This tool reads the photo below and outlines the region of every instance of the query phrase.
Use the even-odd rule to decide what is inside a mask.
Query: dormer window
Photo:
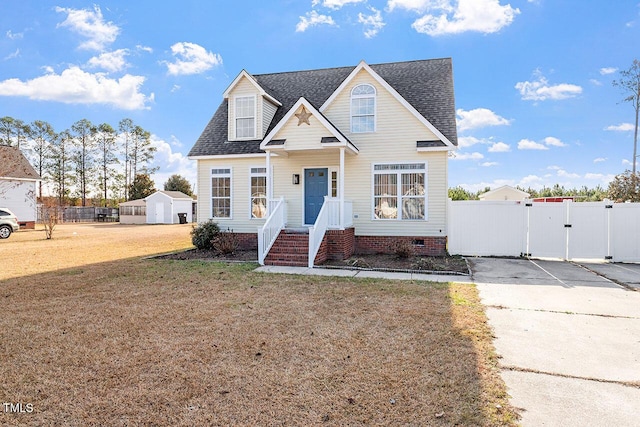
[[[375,132],[375,124],[376,90],[372,85],[366,84],[362,84],[353,88],[351,95],[351,132],[356,133]]]
[[[244,97],[239,97],[235,98],[235,125],[236,139],[248,139],[255,138],[256,134],[256,103],[255,96],[248,96]]]

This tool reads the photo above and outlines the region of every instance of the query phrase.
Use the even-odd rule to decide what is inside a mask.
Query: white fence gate
[[[568,200],[562,203],[542,203],[502,201],[449,201],[448,251],[452,254],[475,256],[528,256],[546,258],[612,260],[618,262],[640,262],[640,203],[624,204],[605,202],[574,203]]]

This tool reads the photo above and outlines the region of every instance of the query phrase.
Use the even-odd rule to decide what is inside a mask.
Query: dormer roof
[[[451,58],[436,59],[369,65],[362,62],[357,66],[301,71],[251,75],[243,70],[225,92],[227,97],[234,86],[243,78],[250,79],[256,87],[281,103],[266,132],[267,136],[303,96],[313,106],[324,106],[345,82],[358,68],[371,70],[373,76],[392,89],[391,93],[410,107],[410,111],[413,111],[437,130],[436,136],[441,137],[450,144],[450,148],[457,146],[457,139],[452,67]],[[228,128],[228,98],[225,98],[190,152],[189,157],[250,154],[265,153],[260,147],[262,139],[250,141],[229,141]]]
[[[244,79],[246,79],[255,87],[259,94],[267,99],[275,105],[279,107],[283,105],[278,101],[278,100],[265,91],[266,90],[259,85],[255,78],[243,69],[240,73],[228,87],[223,94],[224,99],[228,99],[231,91]]]

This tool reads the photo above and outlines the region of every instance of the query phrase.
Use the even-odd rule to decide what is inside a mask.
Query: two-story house
[[[233,229],[245,247],[257,247],[260,263],[282,265],[314,265],[328,258],[341,259],[356,253],[391,252],[398,242],[405,241],[413,245],[417,253],[442,256],[446,251],[447,229],[448,154],[457,147],[452,61],[447,58],[371,65],[361,62],[358,66],[255,75],[243,70],[224,92],[222,102],[188,155],[197,161],[199,202],[197,215],[200,220],[213,219],[224,229]]]

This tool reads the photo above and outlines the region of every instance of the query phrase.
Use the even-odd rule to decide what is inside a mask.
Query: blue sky
[[[630,103],[619,103],[625,96],[611,82],[640,55],[640,3],[636,0],[408,0],[200,1],[161,2],[155,1],[74,1],[0,0],[0,116],[10,116],[25,121],[46,120],[60,132],[82,118],[115,126],[126,116],[152,133],[159,171],[154,178],[159,188],[172,173],[180,173],[195,183],[195,163],[185,157],[223,98],[221,94],[242,69],[254,74],[355,65],[362,59],[371,64],[433,58],[452,57],[460,148],[450,162],[449,183],[473,190],[507,184],[538,188],[558,183],[567,187],[606,185],[613,176],[631,167],[634,113]]]

